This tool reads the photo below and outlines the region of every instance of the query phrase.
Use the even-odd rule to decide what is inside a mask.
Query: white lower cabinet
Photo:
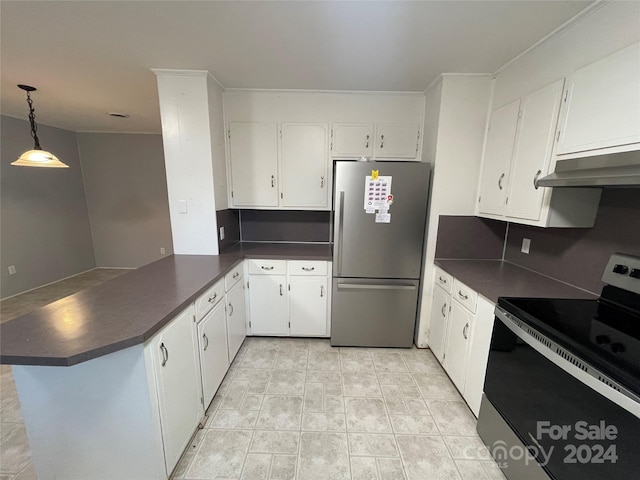
[[[228,342],[228,363],[232,362],[245,339],[246,335],[246,318],[245,305],[244,282],[240,280],[226,293],[226,330]]]
[[[328,305],[327,301],[328,281],[325,276],[291,276],[288,283],[289,305],[289,317],[290,335],[295,336],[327,336],[327,313]]]
[[[460,392],[474,414],[478,416],[483,389],[494,318],[494,304],[467,287],[456,279],[452,279],[454,286],[451,295],[436,282],[433,292],[433,298],[429,332],[429,347],[443,367],[456,387]],[[436,278],[442,276],[443,272],[436,267]]]
[[[329,315],[330,297],[329,280],[331,276],[330,262],[320,261],[249,260],[249,293],[250,319],[249,326],[251,335],[278,336],[310,336],[325,337],[329,336]]]
[[[169,474],[177,463],[204,414],[204,410],[201,398],[198,351],[196,335],[194,306],[190,306],[154,336],[150,344],[156,385],[166,469]]]
[[[198,325],[198,332],[200,361],[202,376],[203,399],[204,407],[208,406],[212,400],[226,373],[230,364],[227,349],[227,325],[225,311],[225,302],[219,302],[204,318]]]

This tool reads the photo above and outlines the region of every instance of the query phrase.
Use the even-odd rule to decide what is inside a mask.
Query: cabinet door
[[[332,142],[331,155],[335,158],[348,158],[371,157],[373,153],[373,145],[374,141],[372,124],[337,124],[332,124]]]
[[[447,345],[445,351],[443,366],[460,392],[464,391],[466,376],[466,361],[468,341],[473,315],[456,301],[452,301],[450,316],[450,325],[447,337]]]
[[[288,335],[287,305],[286,288],[286,275],[251,275],[249,283],[249,294],[251,318],[250,329],[253,335],[269,335],[281,336]]]
[[[154,346],[154,366],[158,390],[158,399],[161,418],[162,434],[167,472],[172,471],[184,450],[204,413],[201,397],[196,333],[193,308],[189,308],[167,325],[157,336]]]
[[[327,208],[328,190],[327,166],[328,128],[326,124],[283,124],[281,128],[281,145],[282,159],[281,192],[282,206],[289,207],[312,207]]]
[[[374,157],[379,158],[398,159],[402,158],[413,159],[417,157],[419,142],[419,125],[413,124],[404,125],[382,124],[376,125],[376,140],[374,146]]]
[[[504,210],[510,164],[512,157],[516,133],[520,103],[519,99],[497,109],[492,112],[485,148],[482,173],[479,192],[480,198],[478,212],[487,214],[502,215]]]
[[[230,363],[227,351],[227,329],[224,302],[220,302],[198,325],[198,333],[204,401],[205,407],[208,407],[213,398],[225,375]]]
[[[246,335],[246,325],[244,291],[244,282],[239,282],[227,293],[226,297],[227,309],[226,308],[227,320],[228,350],[228,361],[232,362],[244,340]]]
[[[434,286],[432,305],[428,338],[428,346],[441,364],[443,361],[446,335],[449,322],[450,306],[450,295],[445,292],[441,287]]]
[[[543,195],[546,190],[538,187],[535,183],[538,178],[547,174],[551,157],[559,108],[563,90],[564,80],[559,80],[523,98],[517,137],[515,145],[509,181],[509,192],[506,207],[506,216],[539,221],[541,214]]]
[[[640,43],[636,43],[628,47],[574,72],[567,80],[567,97],[563,106],[560,123],[560,136],[556,151],[558,155],[622,145],[640,142],[640,66]]]
[[[327,278],[322,276],[291,276],[289,279],[289,304],[290,334],[296,336],[327,336],[327,311],[328,307],[327,296]]]
[[[248,206],[278,206],[278,184],[277,177],[278,155],[278,144],[277,125],[273,123],[231,123],[229,127],[229,154],[231,177],[232,204],[237,207]]]
[[[464,397],[469,406],[476,417],[478,417],[483,390],[494,319],[494,313],[495,305],[482,297],[479,297],[477,309],[469,335],[469,351],[467,363],[467,371],[464,389]]]

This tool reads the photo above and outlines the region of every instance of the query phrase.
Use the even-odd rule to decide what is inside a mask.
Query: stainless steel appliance
[[[334,252],[331,327],[331,344],[335,346],[412,347],[416,319],[422,260],[430,174],[430,164],[413,162],[370,162],[336,161],[334,173]]]
[[[637,479],[639,474],[640,442],[640,258],[615,253],[610,259],[602,278],[605,286],[599,299],[585,300],[514,298],[500,298],[498,303],[477,430],[510,480],[570,480]]]

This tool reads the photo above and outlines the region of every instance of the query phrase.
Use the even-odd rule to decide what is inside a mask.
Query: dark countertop
[[[497,303],[498,297],[537,297],[560,298],[597,298],[597,296],[591,293],[539,274],[511,263],[499,260],[445,260],[437,259],[433,263],[469,287],[493,302]]]
[[[256,244],[237,245],[218,255],[172,255],[91,288],[79,292],[0,325],[0,364],[70,366],[145,342],[184,309],[243,258],[269,258],[319,260],[331,261],[331,249],[329,245],[273,244]]]

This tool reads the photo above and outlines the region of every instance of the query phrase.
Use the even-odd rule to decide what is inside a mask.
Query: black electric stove
[[[637,479],[640,438],[640,257],[613,254],[601,279],[605,284],[599,299],[500,298],[498,302],[477,429],[509,480],[534,479],[574,480]],[[586,429],[593,433],[588,436],[582,435]]]

